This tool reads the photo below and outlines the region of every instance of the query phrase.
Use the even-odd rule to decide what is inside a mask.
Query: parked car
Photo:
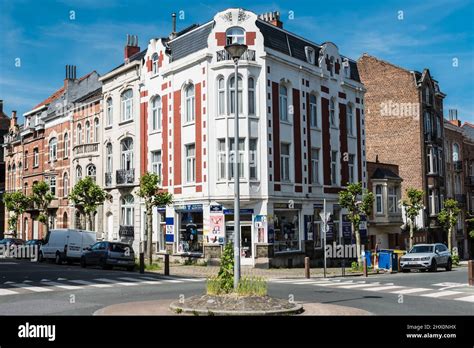
[[[7,245],[7,244],[12,245],[21,245],[25,244],[25,241],[21,239],[15,238],[5,238],[1,240],[0,239],[0,244]]]
[[[434,272],[436,271],[438,267],[444,267],[447,271],[451,271],[452,267],[452,258],[451,253],[445,245],[440,243],[436,243],[434,244],[420,244],[413,246],[411,250],[400,259],[400,265],[403,272],[407,272],[412,269],[427,270]]]
[[[31,239],[33,240],[29,240],[25,242],[25,245],[32,246],[36,245],[41,246],[43,244],[43,240],[41,239]]]
[[[54,260],[56,264],[61,264],[65,261],[71,263],[74,261],[79,261],[81,257],[83,249],[92,246],[96,241],[96,232],[76,229],[56,229],[50,231],[49,238],[41,245],[38,260],[40,262],[47,259]]]
[[[133,249],[130,245],[123,243],[117,242],[101,241],[103,242],[98,242],[91,247],[84,250],[80,263],[84,268],[90,265],[98,265],[104,269],[110,269],[115,266],[120,267],[125,267],[128,271],[133,271],[135,267],[135,255]]]

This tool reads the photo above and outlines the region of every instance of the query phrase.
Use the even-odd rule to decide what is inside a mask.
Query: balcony
[[[233,60],[229,53],[224,49],[216,52],[216,56],[217,62],[226,61],[230,60],[231,61]],[[256,59],[256,54],[255,50],[248,49],[242,56],[239,60],[255,61]]]
[[[463,170],[462,167],[462,161],[454,161],[453,163],[453,167],[454,171],[459,172]]]
[[[88,144],[83,144],[75,146],[73,151],[75,156],[89,153],[98,152],[98,143],[92,143]]]
[[[117,170],[116,173],[116,184],[119,185],[129,185],[134,184],[134,169],[126,170],[121,169],[123,170]]]
[[[459,206],[464,206],[466,203],[466,195],[464,194],[455,194],[454,197],[456,201],[457,201]]]
[[[134,237],[134,226],[126,226],[120,225],[119,228],[119,236],[122,237]]]
[[[108,172],[106,173],[105,174],[105,186],[108,187],[112,186],[112,173]]]
[[[474,186],[474,176],[468,176],[466,179],[466,184],[470,186]]]

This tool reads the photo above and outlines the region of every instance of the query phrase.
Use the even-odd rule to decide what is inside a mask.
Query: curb
[[[238,311],[216,310],[212,310],[194,309],[187,307],[181,307],[177,305],[174,302],[170,304],[170,308],[175,314],[195,314],[208,316],[213,315],[228,316],[268,316],[285,315],[289,315],[300,314],[303,310],[303,306],[299,304],[295,304],[294,308],[290,309],[275,310],[265,311]],[[181,311],[181,313],[176,312]]]

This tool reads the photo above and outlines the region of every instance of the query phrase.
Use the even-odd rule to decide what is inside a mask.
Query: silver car
[[[420,244],[416,245],[405,255],[400,259],[400,266],[403,272],[409,272],[411,269],[428,270],[435,273],[438,267],[444,267],[447,271],[451,271],[452,267],[452,260],[451,253],[445,245],[440,243],[436,243],[434,244]]]

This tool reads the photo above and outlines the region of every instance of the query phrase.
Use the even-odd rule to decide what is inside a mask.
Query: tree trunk
[[[414,232],[414,224],[412,220],[410,220],[410,228],[409,245],[409,246],[410,251],[413,246]]]
[[[452,251],[452,240],[453,232],[452,234],[453,230],[452,232],[453,228],[453,226],[454,225],[450,224],[448,230],[448,249],[451,253]]]
[[[146,228],[147,232],[147,253],[148,259],[150,266],[153,264],[152,253],[153,255],[152,235],[152,210],[152,206],[147,206],[146,208],[147,220],[147,224]]]
[[[93,230],[93,214],[92,212],[88,214],[89,225],[88,230],[91,231]]]
[[[356,239],[356,246],[357,258],[359,267],[362,267],[363,261],[361,253],[361,240],[360,235],[359,228],[352,224]]]

